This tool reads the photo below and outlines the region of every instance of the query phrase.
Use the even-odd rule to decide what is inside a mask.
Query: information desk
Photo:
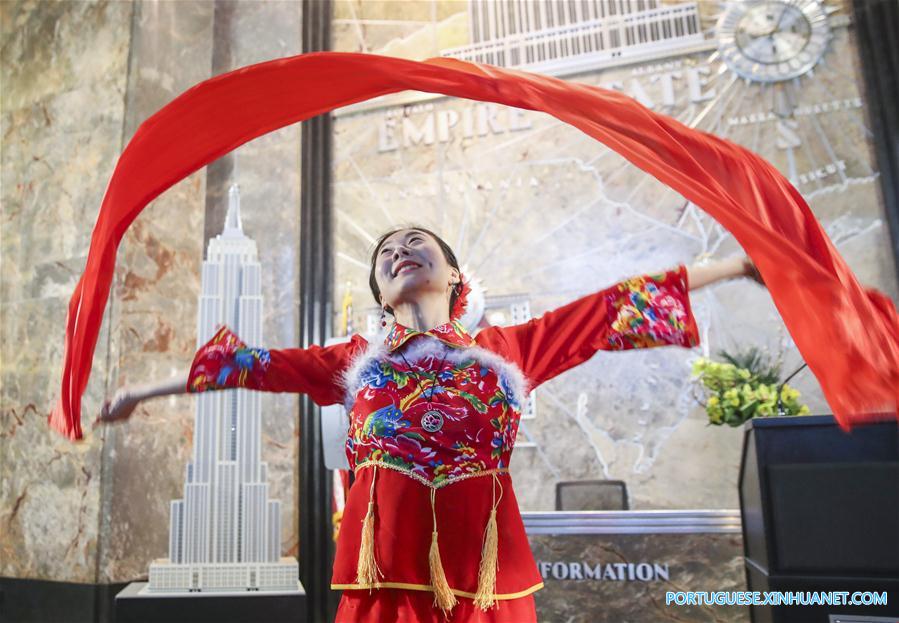
[[[723,622],[749,623],[748,608],[737,606],[706,606],[666,605],[666,591],[746,591],[740,516],[739,510],[661,510],[633,511],[594,511],[526,512],[522,516],[536,562],[546,586],[535,593],[539,620],[593,623],[604,621],[626,621],[630,623],[656,623],[660,621]]]

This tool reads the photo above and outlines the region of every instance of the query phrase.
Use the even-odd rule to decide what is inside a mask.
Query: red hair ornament
[[[466,310],[467,304],[467,295],[471,292],[471,288],[464,275],[460,273],[460,281],[462,285],[461,291],[457,297],[450,315],[450,319],[453,320],[461,319]]]
[[[416,90],[545,112],[591,136],[688,199],[726,228],[755,263],[785,324],[842,428],[848,429],[852,423],[899,414],[899,316],[891,300],[881,292],[861,286],[798,191],[769,162],[737,144],[686,126],[670,117],[651,111],[623,93],[541,75],[445,58],[418,61],[356,53],[317,52],[263,62],[216,76],[187,90],[141,124],[120,157],[107,187],[92,236],[86,266],[71,298],[66,317],[65,348],[60,398],[48,418],[51,426],[71,439],[81,439],[81,400],[86,386],[115,267],[116,251],[127,228],[152,199],[192,173],[254,138],[340,107],[399,91]]]

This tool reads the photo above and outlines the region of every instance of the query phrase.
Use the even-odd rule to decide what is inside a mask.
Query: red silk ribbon
[[[696,204],[729,231],[756,264],[792,338],[817,380],[838,422],[846,431],[855,423],[899,414],[899,317],[891,300],[879,291],[861,286],[797,190],[769,163],[743,147],[687,126],[646,108],[622,93],[541,75],[438,57],[421,62],[366,54],[318,52],[259,63],[208,79],[187,90],[141,124],[119,158],[104,196],[91,241],[86,268],[73,293],[67,313],[61,397],[48,418],[51,427],[72,439],[81,439],[81,400],[88,378],[113,275],[117,248],[127,228],[148,203],[180,180],[250,140],[283,127],[347,105],[404,90],[430,92],[544,112],[585,132]]]

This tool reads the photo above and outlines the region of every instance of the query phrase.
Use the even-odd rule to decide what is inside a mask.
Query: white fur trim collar
[[[344,391],[344,406],[349,414],[355,402],[357,393],[362,387],[362,374],[373,360],[403,363],[403,356],[411,365],[429,357],[440,360],[446,357],[446,361],[456,364],[473,359],[483,366],[492,369],[510,390],[510,400],[523,409],[524,402],[531,390],[525,376],[517,365],[494,352],[479,346],[460,348],[453,347],[432,336],[416,336],[392,353],[388,353],[386,345],[382,339],[375,339],[352,360],[350,364],[339,376],[339,382]]]

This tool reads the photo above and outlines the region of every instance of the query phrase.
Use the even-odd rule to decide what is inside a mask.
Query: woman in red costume
[[[415,61],[367,54],[316,52],[262,62],[210,78],[181,94],[141,124],[120,157],[108,185],[93,232],[87,262],[67,307],[62,386],[47,419],[49,426],[73,441],[82,440],[81,403],[89,378],[114,271],[117,249],[131,223],[155,197],[203,166],[256,137],[344,106],[409,89],[545,112],[591,136],[691,201],[725,227],[756,264],[797,348],[816,377],[839,425],[848,432],[854,424],[899,416],[899,314],[886,294],[860,284],[801,195],[771,164],[739,145],[697,130],[651,110],[615,91],[526,72],[444,58]]]
[[[344,591],[335,621],[466,621],[537,621],[533,593],[544,586],[526,537],[508,469],[523,403],[531,389],[592,357],[599,350],[622,350],[670,345],[693,347],[700,342],[687,291],[728,277],[747,276],[763,282],[748,256],[631,278],[585,296],[520,325],[486,327],[472,337],[460,322],[469,289],[452,250],[438,235],[420,226],[390,231],[379,239],[372,254],[370,288],[382,309],[382,335],[372,344],[356,333],[348,342],[326,347],[272,349],[248,346],[225,325],[196,353],[189,374],[163,384],[139,388],[123,388],[103,408],[100,422],[126,419],[140,400],[156,395],[235,388],[306,393],[319,405],[344,404],[351,420],[345,449],[356,479],[348,495],[337,546],[331,588]]]

